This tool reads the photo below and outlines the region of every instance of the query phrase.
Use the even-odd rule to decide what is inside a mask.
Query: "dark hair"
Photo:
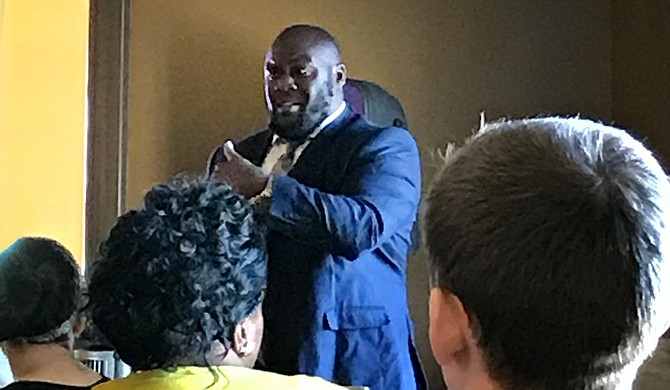
[[[75,323],[80,301],[80,274],[72,254],[56,241],[45,238],[25,237],[19,239],[6,249],[0,253],[0,341],[9,340],[16,344],[28,343],[37,344],[60,342],[68,339]]]
[[[294,41],[298,41],[310,47],[321,45],[328,45],[335,49],[338,58],[341,54],[339,46],[335,38],[323,28],[317,26],[305,24],[297,24],[286,28],[276,37],[275,42]]]
[[[661,285],[661,278],[668,277],[667,246],[670,189],[667,177],[651,153],[624,131],[581,119],[546,118],[504,122],[487,125],[482,133],[451,155],[433,183],[427,201],[425,231],[433,284],[454,294],[460,299],[469,315],[491,376],[506,387],[518,389],[582,389],[609,388],[648,353],[667,325],[667,280]]]
[[[194,180],[179,178],[169,183],[156,186],[145,195],[143,207],[121,216],[101,249],[102,258],[95,263],[89,290],[90,299],[88,305],[94,323],[106,336],[124,361],[136,370],[175,367],[181,362],[193,360],[207,366],[206,357],[214,341],[220,341],[228,348],[235,325],[251,314],[261,303],[266,277],[266,258],[263,235],[258,227],[250,204],[227,184],[200,179]]]

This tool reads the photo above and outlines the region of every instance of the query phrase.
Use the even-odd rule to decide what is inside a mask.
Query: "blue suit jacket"
[[[316,375],[340,384],[369,386],[372,390],[425,388],[425,380],[413,342],[413,326],[409,313],[406,286],[407,255],[421,194],[421,177],[419,153],[414,139],[406,129],[376,127],[348,109],[324,130],[306,148],[289,175],[274,178],[271,204],[266,218],[269,228],[268,242],[269,264],[267,295],[264,302],[265,332],[262,354],[266,370],[289,374],[302,373]],[[266,130],[237,143],[237,151],[259,166],[271,147],[272,134]]]

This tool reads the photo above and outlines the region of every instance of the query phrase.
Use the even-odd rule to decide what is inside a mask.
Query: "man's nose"
[[[286,91],[293,90],[297,89],[297,85],[294,78],[290,75],[288,74],[284,74],[277,79],[275,80],[274,87],[275,90]]]

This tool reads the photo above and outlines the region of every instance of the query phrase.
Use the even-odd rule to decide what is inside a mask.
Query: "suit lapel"
[[[330,160],[329,155],[330,145],[340,129],[344,128],[350,125],[354,120],[358,118],[358,114],[353,113],[348,106],[344,112],[336,119],[322,130],[305,148],[293,168],[288,175],[297,179],[304,179],[315,175],[320,176],[322,172],[321,166],[325,164]]]
[[[236,150],[244,157],[257,166],[262,166],[263,163],[272,145],[273,134],[269,130],[265,130],[236,144]]]

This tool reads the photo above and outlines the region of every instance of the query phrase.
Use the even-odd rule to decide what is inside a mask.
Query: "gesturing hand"
[[[229,182],[234,189],[244,196],[248,198],[254,197],[262,192],[267,184],[269,175],[264,172],[262,168],[255,165],[236,152],[232,143],[229,141],[224,144],[223,149],[225,156],[227,160],[216,165],[212,174],[213,176],[225,181]]]

